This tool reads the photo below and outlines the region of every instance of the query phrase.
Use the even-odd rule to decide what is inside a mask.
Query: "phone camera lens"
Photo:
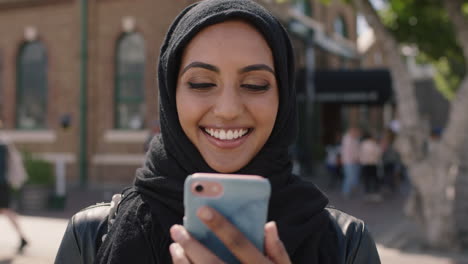
[[[195,186],[195,190],[198,192],[202,192],[204,189],[202,185],[199,184]]]

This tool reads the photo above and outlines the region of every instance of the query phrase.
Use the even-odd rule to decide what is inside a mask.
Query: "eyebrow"
[[[245,67],[240,70],[240,73],[246,73],[252,71],[257,71],[262,70],[267,71],[275,75],[275,73],[273,69],[267,65],[263,64],[253,64],[255,65],[250,65]]]
[[[216,72],[217,73],[221,72],[220,71],[219,68],[213,65],[201,62],[196,61],[194,62],[193,62],[188,65],[182,70],[182,74],[189,70],[191,68],[201,68]]]
[[[195,61],[183,68],[182,73],[182,74],[192,68],[201,68],[209,70],[218,73],[220,72],[219,68],[215,66],[210,64],[197,61]],[[275,74],[274,70],[272,68],[265,64],[253,64],[255,65],[250,65],[243,68],[238,71],[241,73],[245,73],[253,71],[257,71],[262,70],[267,71],[273,74]]]

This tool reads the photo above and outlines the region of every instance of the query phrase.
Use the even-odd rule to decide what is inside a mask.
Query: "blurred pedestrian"
[[[373,201],[380,201],[382,198],[379,193],[379,183],[378,172],[377,168],[381,159],[381,149],[377,142],[376,136],[369,133],[365,133],[363,140],[360,146],[360,153],[359,157],[361,166],[361,174],[364,184],[364,188],[366,195],[366,199]]]
[[[342,195],[346,198],[350,196],[351,192],[356,188],[359,182],[360,169],[359,158],[360,147],[359,146],[359,141],[361,132],[358,127],[350,127],[346,133],[343,137],[341,147],[341,159],[343,164],[343,168],[344,176],[342,187]]]
[[[394,136],[393,131],[389,130],[383,136],[381,145],[382,151],[382,162],[384,175],[383,176],[383,191],[390,191],[393,193],[397,191],[399,187],[401,170],[401,163],[400,156],[394,145]]]
[[[20,243],[18,249],[18,253],[22,253],[24,248],[28,243],[22,230],[18,222],[18,217],[14,210],[10,208],[10,202],[11,198],[10,191],[11,187],[18,188],[23,184],[27,177],[20,153],[17,150],[13,144],[1,133],[2,123],[0,120],[0,214],[4,214],[9,219],[20,239]]]
[[[430,153],[435,151],[436,150],[436,146],[439,144],[441,137],[442,129],[437,127],[432,129],[431,130],[430,136],[426,144],[427,146],[427,152]]]
[[[401,125],[398,119],[393,119],[389,124],[389,128],[393,133],[398,134],[401,129]]]
[[[333,188],[342,181],[342,173],[341,148],[341,135],[337,132],[333,143],[326,146],[326,167],[330,177],[329,187]]]

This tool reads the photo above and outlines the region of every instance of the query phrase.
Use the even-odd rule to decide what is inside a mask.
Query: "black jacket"
[[[101,243],[104,238],[108,228],[108,218],[111,208],[110,203],[100,203],[82,210],[73,216],[69,222],[59,249],[55,261],[56,264],[90,264],[94,262],[94,258]],[[377,264],[381,262],[374,242],[363,221],[353,217],[336,209],[330,208],[325,208],[332,222],[338,238],[339,264]]]

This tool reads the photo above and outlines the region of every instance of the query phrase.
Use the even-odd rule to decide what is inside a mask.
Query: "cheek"
[[[176,93],[176,102],[178,115],[180,123],[183,129],[187,133],[191,129],[197,126],[199,120],[203,117],[203,113],[206,111],[207,105],[204,99],[196,96],[191,95],[189,92],[185,92],[181,91]]]
[[[257,100],[254,102],[250,103],[251,107],[250,106],[250,111],[258,123],[261,127],[263,131],[269,135],[274,126],[278,110],[278,99],[276,95],[267,98],[263,98],[263,100]]]
[[[187,134],[187,128],[191,122],[190,119],[191,121],[190,113],[192,113],[193,112],[189,110],[194,107],[190,106],[190,102],[189,98],[187,98],[186,94],[177,91],[176,96],[176,101],[177,111],[179,119],[180,124],[186,134]]]
[[[267,126],[269,130],[269,134],[271,134],[271,132],[274,126],[276,120],[277,114],[277,106],[276,108],[270,107],[269,109],[265,110],[264,120],[266,128]]]

